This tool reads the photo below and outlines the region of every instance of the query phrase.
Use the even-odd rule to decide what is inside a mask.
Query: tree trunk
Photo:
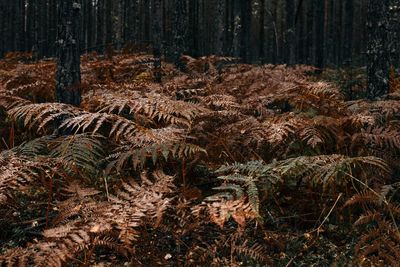
[[[368,60],[367,73],[368,79],[367,98],[372,99],[380,98],[389,92],[389,83],[390,53],[388,45],[389,38],[388,33],[389,0],[369,0],[367,29],[368,31],[368,41],[367,56]]]
[[[5,51],[5,39],[6,25],[5,12],[6,6],[5,8],[5,3],[0,3],[0,59],[4,57]]]
[[[344,27],[345,35],[344,52],[343,50],[344,55],[345,65],[351,65],[352,58],[353,42],[353,25],[354,9],[354,5],[353,0],[346,0],[345,7],[345,14],[344,18],[345,20]]]
[[[154,67],[154,76],[155,82],[160,83],[161,83],[162,79],[161,59],[162,41],[162,1],[160,0],[153,0],[152,8],[153,10],[152,22],[153,44]]]
[[[112,4],[111,0],[105,0],[105,38],[106,36],[105,43],[108,49],[110,49],[110,46],[112,46],[113,31],[112,14]]]
[[[57,48],[57,60],[56,83],[56,98],[58,102],[70,104],[78,106],[80,105],[81,98],[80,87],[80,63],[79,40],[80,12],[81,5],[73,0],[65,0],[59,2]]]
[[[313,62],[316,67],[320,69],[324,68],[324,31],[325,25],[324,27],[325,21],[325,1],[323,0],[314,0],[314,35],[313,33],[314,39],[314,43],[313,48],[314,46],[313,57]]]
[[[183,71],[187,68],[186,67],[180,58],[185,51],[186,27],[186,0],[175,0],[174,20],[173,29],[174,33],[173,52],[173,62],[177,68]]]
[[[252,6],[252,1],[250,0],[246,0],[248,1],[242,1],[241,14],[242,12],[241,19],[241,25],[242,23],[240,50],[240,55],[244,63],[249,63],[250,59],[250,42],[251,28]]]
[[[215,53],[218,55],[222,55],[224,54],[223,47],[224,49],[224,44],[225,24],[225,15],[226,5],[225,0],[218,0],[217,3],[217,11],[216,26],[217,30],[216,35],[216,42]]]
[[[96,41],[97,51],[101,53],[103,50],[104,52],[104,35],[105,31],[104,30],[104,14],[105,16],[104,7],[104,1],[106,0],[98,0],[97,3],[97,17],[96,26],[97,24],[96,31]]]
[[[391,54],[391,60],[390,62],[391,66],[400,68],[399,62],[400,58],[400,4],[400,0],[390,0],[390,18],[389,27],[390,31],[389,36],[389,50]]]
[[[56,42],[57,36],[57,5],[56,0],[50,0],[48,4],[49,15],[48,18],[48,23],[49,27],[48,32],[48,37],[47,41],[49,45],[49,49],[48,54],[53,57],[56,55],[55,40]]]
[[[293,0],[286,0],[286,25],[287,31],[286,29],[285,49],[285,53],[286,57],[285,58],[286,63],[290,66],[295,64],[295,1]]]
[[[238,1],[234,1],[233,4],[233,33],[232,50],[233,54],[236,58],[240,56],[240,38],[242,31],[242,16],[240,10],[241,10],[241,6]]]

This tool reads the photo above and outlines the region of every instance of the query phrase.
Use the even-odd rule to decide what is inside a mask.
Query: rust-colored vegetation
[[[153,83],[152,57],[142,54],[119,54],[107,59],[90,53],[82,57],[82,103],[80,108],[54,102],[55,63],[49,60],[32,63],[28,55],[13,54],[0,61],[0,243],[0,263],[6,266],[141,266],[250,266],[256,264],[275,266],[343,266],[351,261],[355,266],[400,266],[400,204],[399,200],[400,142],[400,109],[399,80],[393,71],[391,75],[391,93],[387,100],[378,101],[358,100],[346,101],[346,94],[335,84],[306,76],[313,69],[304,65],[292,68],[270,65],[255,66],[239,64],[232,58],[208,57],[197,59],[184,57],[188,72],[183,74],[168,64],[163,64],[163,85]]]

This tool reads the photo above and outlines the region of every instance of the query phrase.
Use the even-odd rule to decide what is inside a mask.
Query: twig
[[[337,198],[334,204],[327,215],[321,223],[316,230],[319,235],[319,233],[321,228],[326,221],[329,217],[332,212],[336,206],[341,197],[342,197],[343,193],[340,193]]]

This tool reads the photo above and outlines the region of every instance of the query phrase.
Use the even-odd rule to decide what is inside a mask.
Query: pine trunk
[[[60,1],[59,8],[57,42],[57,60],[56,83],[56,98],[58,102],[70,104],[78,106],[80,105],[81,98],[80,89],[80,64],[79,41],[80,11],[80,4],[72,0],[67,0],[63,1]]]
[[[367,24],[368,38],[367,56],[368,60],[367,71],[368,80],[367,97],[372,100],[382,97],[389,92],[389,83],[390,53],[388,45],[389,38],[388,33],[389,0],[370,0],[368,8],[368,20]]]
[[[186,0],[175,0],[174,21],[173,29],[174,33],[173,52],[173,62],[177,68],[183,71],[186,68],[184,64],[181,59],[182,54],[185,52],[186,29],[186,12]]]
[[[162,1],[160,0],[153,0],[152,8],[153,8],[152,24],[153,42],[154,69],[154,76],[155,82],[160,83],[161,83],[162,79],[161,59],[162,41]]]

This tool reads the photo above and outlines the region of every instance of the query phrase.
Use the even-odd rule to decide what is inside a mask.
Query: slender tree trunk
[[[198,20],[198,16],[199,2],[197,1],[190,1],[189,4],[189,32],[188,36],[189,40],[188,41],[189,43],[188,48],[190,52],[191,55],[194,56],[198,55],[199,51],[198,42],[199,33]]]
[[[399,65],[400,55],[400,0],[390,0],[390,21],[389,26],[390,32],[389,37],[389,50],[391,54],[391,60],[390,62],[391,66],[396,67],[400,67]]]
[[[353,0],[346,0],[345,7],[345,15],[344,17],[345,21],[344,23],[345,39],[343,55],[344,55],[345,65],[351,65],[352,58],[353,42],[353,28],[354,20],[353,22],[354,16],[354,5]]]
[[[82,50],[82,52],[87,53],[88,51],[88,21],[90,18],[90,12],[89,8],[90,2],[92,0],[83,0],[81,1],[82,5],[82,14],[84,14],[82,17],[81,24],[81,28],[80,43],[81,41],[80,47]]]
[[[182,71],[186,71],[186,67],[180,58],[185,51],[186,31],[187,28],[186,17],[186,0],[175,0],[174,21],[173,28],[174,32],[173,53],[173,62],[177,68],[178,68]]]
[[[96,41],[97,51],[100,52],[104,51],[104,33],[105,35],[104,26],[104,14],[105,16],[104,7],[104,1],[106,0],[98,0],[97,3],[97,20],[96,37]]]
[[[232,47],[233,55],[236,57],[240,57],[240,39],[242,32],[242,20],[241,7],[240,2],[236,0],[236,1],[233,2],[233,38]]]
[[[81,77],[80,76],[80,62],[79,41],[80,11],[81,7],[79,3],[74,0],[65,0],[59,2],[57,42],[57,60],[56,83],[56,98],[58,102],[79,106],[81,101],[80,84]]]
[[[390,52],[388,48],[389,37],[388,34],[389,0],[369,0],[367,30],[368,28],[368,45],[367,52],[368,62],[367,71],[368,79],[367,98],[372,99],[380,98],[389,92],[389,84]]]
[[[265,21],[266,21],[265,16],[266,12],[265,7],[265,0],[261,0],[260,5],[260,33],[259,31],[260,38],[259,51],[260,63],[263,64],[265,63],[265,53],[267,45],[266,44],[266,38],[265,32],[266,28]]]
[[[88,11],[89,17],[87,23],[87,48],[88,52],[93,49],[95,38],[95,15],[94,8],[92,0],[90,0],[88,6]]]
[[[48,18],[48,22],[49,28],[48,26],[47,42],[49,46],[48,54],[53,57],[54,57],[56,53],[55,48],[55,44],[57,37],[57,5],[56,0],[50,0],[48,3],[48,10],[49,14]]]
[[[154,67],[154,76],[155,82],[160,83],[161,83],[162,79],[161,59],[162,51],[162,1],[160,0],[153,0],[152,8],[153,10],[152,22],[153,44]]]
[[[297,55],[298,63],[305,64],[306,62],[306,50],[305,46],[307,38],[306,17],[307,12],[306,14],[305,2],[301,0],[300,0],[297,8],[296,15],[296,22],[298,29],[297,33],[298,37],[297,36],[298,42],[297,41],[298,46],[297,51],[298,51]]]
[[[325,1],[323,0],[314,0],[314,22],[315,20],[314,29],[314,42],[313,49],[314,47],[313,56],[313,62],[316,67],[320,69],[324,68],[324,43],[325,37],[324,39],[325,19]]]
[[[225,13],[226,5],[225,0],[217,0],[217,11],[216,26],[217,30],[216,35],[216,43],[215,50],[217,55],[223,55],[224,51],[223,50],[224,46],[225,26]]]
[[[105,44],[107,45],[107,49],[110,49],[109,45],[110,46],[112,46],[113,31],[112,30],[113,26],[112,19],[112,4],[111,0],[105,0],[105,35],[106,39],[105,40]]]
[[[17,29],[15,39],[16,37],[15,44],[16,50],[21,51],[25,50],[24,49],[23,41],[24,37],[24,1],[20,0],[18,0],[14,3],[16,3],[16,27]]]
[[[295,1],[293,0],[286,0],[286,36],[285,45],[286,63],[290,66],[295,64]]]
[[[5,37],[6,27],[5,12],[6,6],[5,8],[5,3],[2,3],[1,1],[0,6],[0,59],[4,57],[5,51]]]
[[[124,27],[123,29],[124,17],[123,7],[124,5],[124,0],[118,0],[116,6],[117,4],[117,26],[116,33],[117,49],[120,50],[122,46],[123,40],[123,33]]]
[[[250,43],[251,25],[252,9],[251,0],[247,0],[249,1],[242,1],[241,12],[241,21],[242,27],[241,34],[240,39],[241,37],[240,48],[240,55],[243,61],[243,62],[248,63],[250,59]]]
[[[39,1],[31,1],[33,10],[32,11],[33,19],[32,17],[33,27],[33,34],[32,49],[34,60],[38,60],[40,56],[39,53],[39,13],[38,9]]]

